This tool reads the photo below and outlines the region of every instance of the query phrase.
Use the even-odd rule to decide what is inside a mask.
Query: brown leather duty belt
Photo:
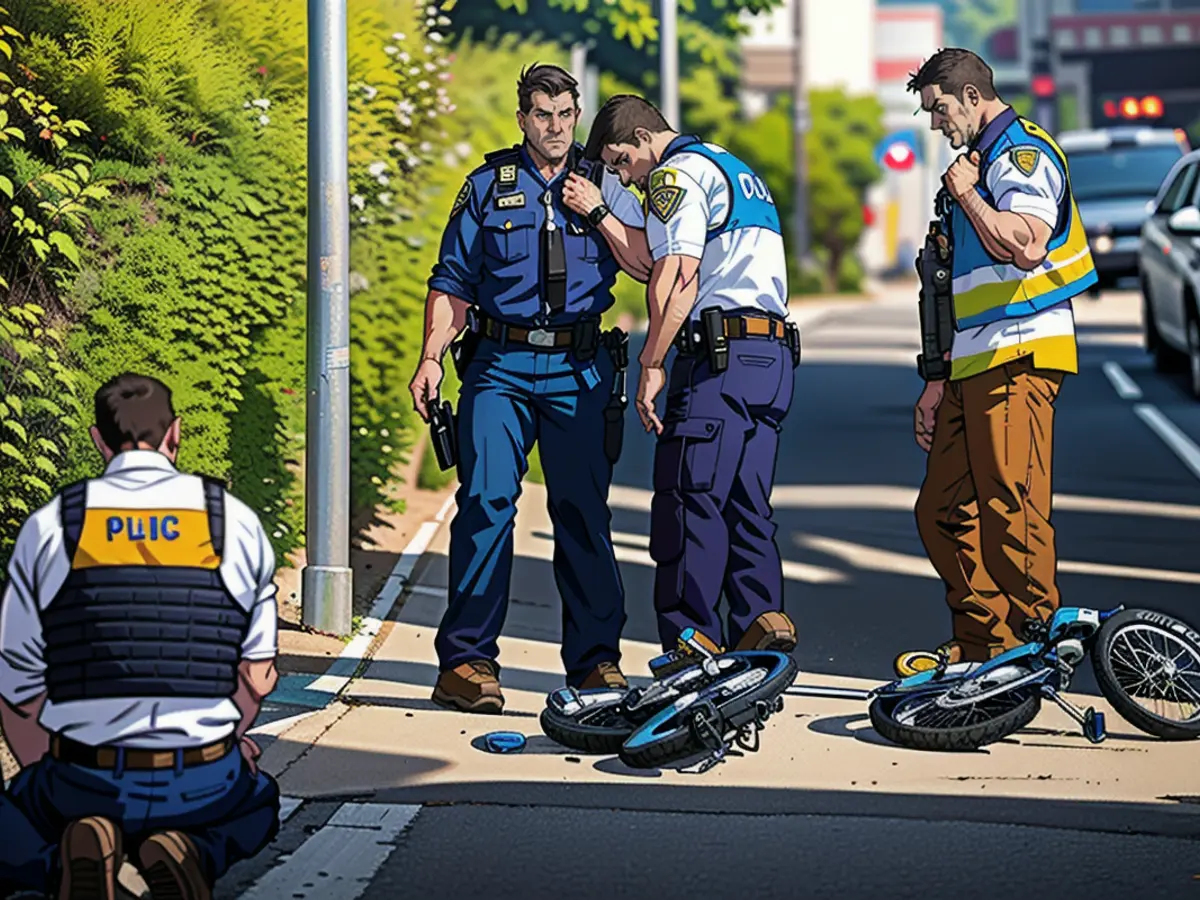
[[[738,338],[752,336],[769,337],[781,340],[785,339],[786,333],[786,324],[784,320],[772,317],[746,316],[735,315],[723,319],[725,337]]]
[[[232,751],[235,741],[231,738],[199,747],[180,750],[154,750],[138,748],[119,748],[111,746],[90,746],[59,735],[52,735],[50,741],[50,754],[55,760],[94,769],[113,769],[117,767],[120,753],[124,755],[123,768],[130,770],[152,770],[171,769],[175,767],[177,754],[182,754],[182,766],[186,768],[217,761]]]
[[[566,349],[571,347],[574,333],[570,327],[558,329],[528,329],[503,323],[489,317],[480,315],[480,324],[482,333],[493,340],[506,343],[516,343],[544,349]]]
[[[787,321],[768,314],[758,315],[745,315],[734,313],[722,316],[722,329],[726,338],[760,337],[787,342]],[[679,330],[674,341],[676,348],[682,353],[693,355],[703,352],[706,346],[702,329],[697,324],[687,323]]]

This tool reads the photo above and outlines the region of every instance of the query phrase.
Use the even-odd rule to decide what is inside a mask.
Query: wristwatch
[[[587,218],[590,225],[597,227],[602,220],[610,213],[610,209],[603,203],[602,203],[588,213]]]

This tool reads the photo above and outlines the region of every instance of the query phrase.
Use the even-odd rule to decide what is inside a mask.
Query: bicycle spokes
[[[1129,625],[1113,638],[1110,655],[1113,675],[1126,694],[1136,701],[1147,701],[1153,706],[1147,710],[1160,718],[1182,722],[1194,719],[1200,712],[1200,655],[1192,647],[1161,629],[1138,625]],[[1177,716],[1167,710],[1178,711]]]

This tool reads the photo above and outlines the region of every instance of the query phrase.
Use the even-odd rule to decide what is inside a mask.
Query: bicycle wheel
[[[1188,740],[1200,737],[1200,634],[1179,619],[1152,610],[1130,609],[1117,613],[1105,621],[1092,648],[1092,661],[1101,693],[1121,716],[1140,730],[1164,740]],[[1138,700],[1151,701],[1155,710],[1145,708]],[[1174,708],[1180,717],[1167,716],[1166,711]]]
[[[614,695],[609,698],[584,703],[579,709],[559,709],[552,702],[553,694],[539,717],[543,732],[554,741],[564,746],[584,753],[605,754],[616,754],[624,742],[639,724],[624,713],[624,693],[608,692]]]
[[[700,690],[686,695],[659,712],[631,734],[619,750],[620,759],[631,768],[656,768],[686,759],[712,747],[705,741],[703,722],[697,720],[697,716],[709,723],[716,719],[719,732],[714,738],[719,740],[754,719],[758,703],[767,703],[773,711],[782,694],[795,678],[798,665],[789,655],[773,651],[745,651],[725,655],[740,662],[729,674]]]
[[[956,752],[969,751],[1000,740],[1028,725],[1040,710],[1041,697],[1035,686],[1004,691],[1004,683],[1026,676],[1028,670],[1013,666],[1006,666],[979,677],[968,677],[948,682],[942,690],[932,684],[928,690],[879,694],[873,699],[868,708],[869,718],[876,732],[893,743],[914,749]]]

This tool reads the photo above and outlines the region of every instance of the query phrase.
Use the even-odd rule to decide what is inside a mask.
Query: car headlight
[[[1113,247],[1113,239],[1108,235],[1100,235],[1093,240],[1092,245],[1095,252],[1103,254],[1111,251]]]

